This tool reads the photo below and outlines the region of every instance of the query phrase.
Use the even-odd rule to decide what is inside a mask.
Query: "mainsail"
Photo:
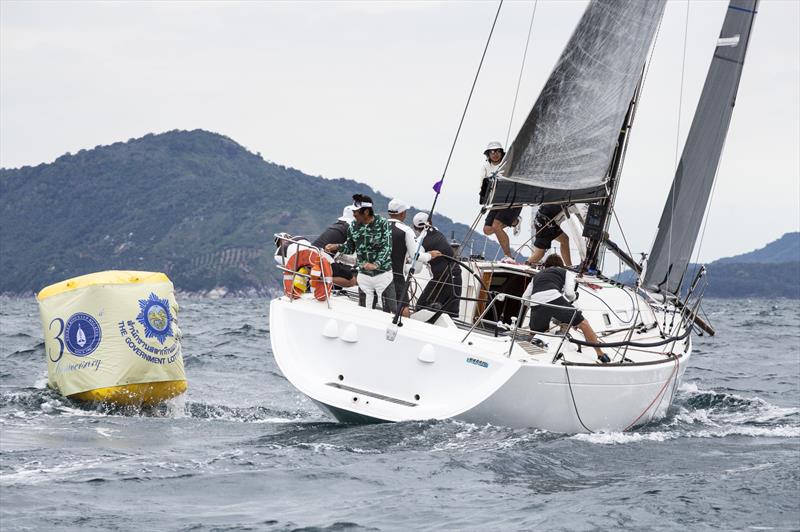
[[[644,65],[647,53],[664,10],[665,0],[593,0],[589,5],[508,153],[503,173],[485,203],[495,205],[589,201],[597,200],[607,194],[605,183],[615,144]]]
[[[647,263],[643,284],[647,289],[664,293],[677,294],[690,261],[715,178],[719,161],[730,122],[752,27],[759,0],[731,0],[697,108],[659,225],[658,232]]]

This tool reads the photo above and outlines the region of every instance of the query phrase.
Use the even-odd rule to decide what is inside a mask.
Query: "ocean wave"
[[[635,443],[651,441],[660,442],[680,438],[721,438],[731,436],[793,438],[800,437],[800,408],[778,406],[758,397],[749,398],[734,394],[700,389],[693,383],[683,383],[678,390],[684,397],[673,406],[676,411],[666,418],[643,427],[640,431],[622,432],[601,432],[589,434],[579,434],[569,437],[576,440],[605,445]]]
[[[683,438],[722,438],[734,436],[783,438],[800,438],[800,427],[785,425],[771,427],[741,426],[708,428],[696,431],[682,430],[643,432],[600,432],[589,434],[577,434],[569,437],[571,439],[596,444],[606,445],[625,444],[645,442],[661,442]]]
[[[238,407],[219,404],[210,404],[194,402],[187,402],[185,406],[185,415],[192,418],[254,423],[290,423],[310,418],[310,414],[303,411],[296,411],[278,410],[263,406]]]
[[[29,347],[20,349],[19,349],[6,355],[6,358],[12,358],[16,359],[23,358],[33,358],[34,356],[38,358],[44,356],[44,342],[39,342]]]

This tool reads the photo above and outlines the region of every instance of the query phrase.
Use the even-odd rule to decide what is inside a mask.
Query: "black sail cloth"
[[[572,203],[594,201],[606,196],[606,178],[620,130],[643,69],[647,53],[664,10],[665,0],[595,0],[590,3],[559,60],[505,158],[503,176],[497,179],[485,203],[495,206],[550,203]]]
[[[657,235],[648,259],[643,284],[645,288],[656,292],[678,294],[694,248],[708,203],[731,118],[753,23],[759,0],[731,0],[720,35],[681,158],[660,221]]]

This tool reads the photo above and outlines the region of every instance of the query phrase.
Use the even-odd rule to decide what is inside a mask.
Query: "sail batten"
[[[503,174],[498,180],[489,204],[560,202],[575,200],[593,201],[606,196],[605,180],[622,124],[638,82],[653,38],[664,10],[665,0],[593,0],[587,8],[526,120],[509,149]]]
[[[652,291],[675,294],[680,292],[682,280],[691,258],[713,186],[734,106],[758,0],[731,0],[694,117],[659,224],[658,232],[649,256],[642,286]]]

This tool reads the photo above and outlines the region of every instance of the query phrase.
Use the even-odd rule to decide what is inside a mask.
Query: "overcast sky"
[[[362,181],[390,196],[397,196],[426,209],[434,196],[430,186],[440,178],[496,8],[497,2],[49,2],[1,0],[0,5],[0,166],[7,168],[50,162],[63,153],[175,129],[205,129],[226,135],[268,160],[328,178],[345,177]],[[706,261],[755,249],[789,231],[800,231],[800,2],[793,0],[761,0],[699,258]],[[649,250],[675,168],[676,145],[682,148],[728,4],[723,1],[690,1],[684,84],[681,77],[687,1],[668,1],[628,153],[616,210],[633,253]],[[505,142],[510,123],[512,138],[530,109],[586,5],[584,0],[539,0],[514,118],[510,117],[534,2],[505,2],[445,184],[438,210],[470,225],[478,213],[476,182],[484,147],[490,139]]]

